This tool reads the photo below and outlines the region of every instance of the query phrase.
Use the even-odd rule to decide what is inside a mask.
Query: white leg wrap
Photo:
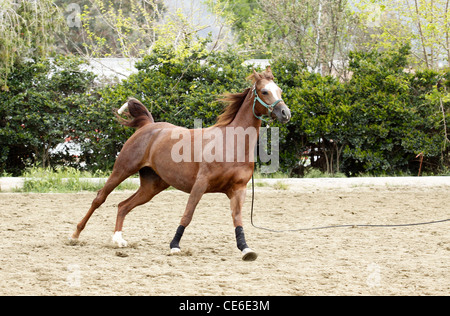
[[[118,248],[127,247],[128,244],[126,240],[124,240],[122,236],[122,232],[120,231],[116,231],[113,236],[112,239],[113,243],[117,244]]]

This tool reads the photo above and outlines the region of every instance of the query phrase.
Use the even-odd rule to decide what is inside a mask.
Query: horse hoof
[[[182,251],[181,250],[180,248],[171,248],[170,252],[172,253],[170,254],[176,254]]]
[[[256,260],[258,256],[256,252],[249,248],[245,248],[242,252],[243,256],[242,255],[242,260],[247,261],[252,261]]]
[[[79,245],[80,243],[79,239],[77,238],[69,237],[67,241],[68,245],[72,246]]]

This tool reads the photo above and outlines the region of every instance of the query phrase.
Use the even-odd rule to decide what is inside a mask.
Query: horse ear
[[[255,79],[257,81],[262,79],[261,75],[253,69],[253,76]]]
[[[274,80],[274,78],[271,68],[271,66],[270,65],[266,67],[266,71],[263,73],[264,77],[268,80]]]

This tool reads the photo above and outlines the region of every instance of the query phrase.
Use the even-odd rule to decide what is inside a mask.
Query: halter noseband
[[[262,115],[260,116],[256,115],[255,110],[256,101],[259,101],[261,105],[268,109],[268,115],[270,116],[274,108],[278,103],[282,101],[282,99],[280,99],[276,101],[270,105],[266,104],[258,95],[256,91],[256,84],[255,84],[252,89],[255,97],[254,96],[253,109],[253,113],[255,117],[263,121],[268,121],[264,119],[263,120]]]

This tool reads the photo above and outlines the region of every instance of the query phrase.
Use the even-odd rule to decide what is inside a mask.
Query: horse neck
[[[261,120],[255,117],[252,106],[253,98],[252,90],[250,90],[247,95],[244,101],[236,115],[234,119],[229,125],[231,127],[241,127],[245,129],[250,127],[254,127],[257,132],[258,137],[261,125]]]

